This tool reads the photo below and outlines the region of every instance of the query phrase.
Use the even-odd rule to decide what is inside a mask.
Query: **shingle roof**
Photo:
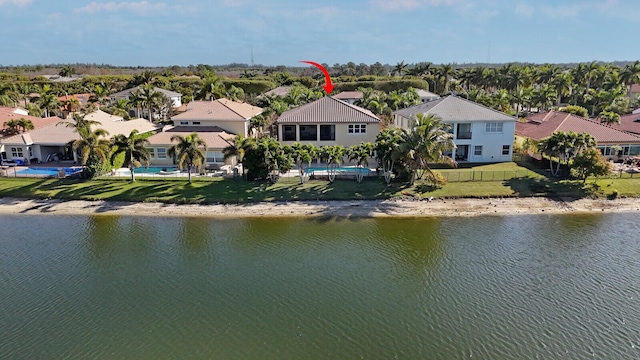
[[[153,145],[172,145],[171,137],[175,135],[179,135],[184,137],[190,134],[197,133],[201,139],[203,139],[207,145],[207,148],[218,149],[222,149],[229,145],[229,141],[234,137],[234,135],[226,132],[222,129],[218,127],[184,126],[180,126],[170,127],[172,126],[166,128],[163,132],[158,133],[148,138],[149,142]]]
[[[337,94],[333,96],[334,98],[342,100],[345,99],[360,99],[364,96],[363,92],[357,91],[344,91],[342,92]]]
[[[315,101],[287,111],[280,116],[277,121],[279,123],[379,123],[380,119],[368,110],[328,96]]]
[[[142,87],[141,85],[136,87],[124,90],[110,95],[110,97],[128,97],[134,92],[141,88]],[[154,90],[161,93],[170,98],[175,97],[179,97],[183,95],[180,93],[164,89],[158,87],[154,87]]]
[[[171,118],[173,120],[247,120],[262,113],[263,109],[244,103],[237,102],[226,99],[219,99],[212,101],[196,101],[189,103],[185,112]]]
[[[544,138],[551,135],[557,131],[567,132],[572,131],[577,133],[584,132],[592,135],[598,143],[608,143],[613,144],[640,143],[640,136],[632,134],[598,122],[585,119],[576,115],[554,111],[537,114],[527,118],[525,123],[521,122],[516,122],[516,135],[528,137],[537,140]]]
[[[407,118],[419,114],[423,114],[427,115],[432,114],[441,118],[444,122],[467,121],[517,121],[514,117],[465,99],[451,95],[444,98],[420,104],[407,108],[396,111],[394,114]]]

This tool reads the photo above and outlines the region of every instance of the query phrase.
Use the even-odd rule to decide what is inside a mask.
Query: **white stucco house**
[[[457,147],[450,156],[460,162],[490,163],[512,161],[513,147],[515,136],[515,130],[516,118],[465,99],[451,95],[444,98],[427,102],[395,112],[393,126],[399,128],[410,128],[415,115],[420,114],[428,115],[432,114],[442,119],[444,123],[450,124],[454,141]]]

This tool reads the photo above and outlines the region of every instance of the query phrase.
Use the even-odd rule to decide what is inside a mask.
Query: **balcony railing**
[[[457,139],[471,139],[472,137],[472,132],[458,132],[456,138]]]

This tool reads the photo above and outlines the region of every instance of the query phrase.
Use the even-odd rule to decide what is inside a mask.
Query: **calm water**
[[[191,218],[8,216],[0,217],[0,359],[101,358],[105,359],[174,358],[265,359],[394,359],[533,359],[640,358],[640,227],[637,214],[594,216],[479,217],[470,219],[376,220],[303,220],[285,219],[211,220]]]

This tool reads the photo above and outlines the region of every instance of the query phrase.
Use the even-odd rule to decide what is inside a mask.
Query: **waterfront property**
[[[252,118],[262,113],[263,109],[246,103],[238,102],[223,98],[210,101],[193,101],[187,104],[186,111],[171,118],[174,126],[207,127],[217,127],[230,134],[241,134],[247,137],[249,130],[250,122]]]
[[[444,123],[451,125],[451,131],[456,148],[449,155],[458,162],[475,162],[480,163],[507,162],[512,160],[514,135],[516,118],[476,103],[456,96],[451,95],[444,98],[427,102],[395,112],[393,126],[397,128],[408,129],[413,125],[414,118],[416,114],[434,115],[442,119]]]
[[[27,111],[20,108],[0,107],[0,126],[4,126],[0,131],[0,150],[1,160],[8,160],[19,161],[23,163],[29,163],[31,159],[36,159],[33,150],[28,143],[30,142],[30,133],[41,128],[57,123],[63,119],[56,116],[44,118],[33,116],[29,116]],[[23,119],[30,121],[33,126],[32,130],[17,129],[13,133],[5,124]]]
[[[361,142],[367,142],[374,143],[380,128],[380,119],[368,110],[345,102],[335,98],[327,96],[315,101],[290,110],[283,113],[277,120],[278,132],[278,139],[281,143],[290,145],[296,142],[304,144],[313,144],[317,146],[334,145],[341,145],[346,147],[359,144]]]
[[[9,160],[21,160],[26,164],[39,162],[62,161],[77,163],[78,159],[77,152],[72,151],[70,143],[80,138],[75,129],[57,124],[61,121],[67,121],[57,118],[42,119],[46,125],[27,132],[0,139],[0,143],[8,151],[2,155]],[[124,122],[122,117],[114,116],[98,110],[85,116],[87,120],[97,121],[100,125],[92,125],[92,129],[101,128],[109,133],[108,138],[120,134],[128,135],[132,130],[136,129],[141,133],[154,132],[158,130],[158,126],[144,119],[135,119]]]
[[[597,142],[597,148],[602,152],[604,156],[613,159],[617,159],[621,157],[640,155],[640,135],[634,134],[621,130],[615,125],[610,126],[575,115],[556,111],[548,111],[550,112],[536,114],[527,117],[525,121],[516,123],[516,134],[520,142],[524,138],[530,138],[537,141],[549,136],[558,131],[579,133],[583,132],[589,134],[595,138]]]

